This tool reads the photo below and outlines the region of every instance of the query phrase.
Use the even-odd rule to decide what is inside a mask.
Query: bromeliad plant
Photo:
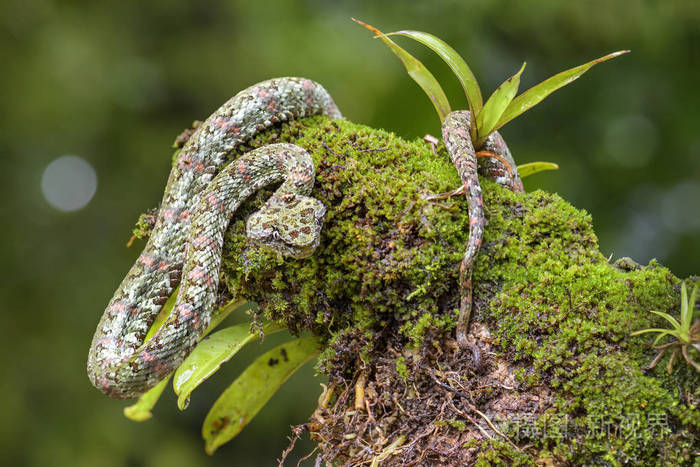
[[[384,34],[376,28],[353,18],[353,20],[371,31],[386,44],[405,66],[407,72],[424,91],[431,101],[442,122],[451,109],[445,93],[433,75],[421,62],[391,40],[388,36],[399,35],[411,38],[430,48],[444,60],[455,74],[465,93],[474,124],[470,128],[471,138],[477,152],[491,133],[499,129],[507,123],[544,100],[551,93],[575,80],[595,65],[629,52],[625,50],[615,52],[562,72],[551,77],[516,97],[522,73],[526,64],[522,65],[519,71],[500,85],[484,104],[481,90],[474,75],[464,59],[449,45],[434,35],[419,31],[405,30]],[[545,170],[557,169],[558,165],[547,162],[534,162],[518,166],[519,176],[524,177]]]
[[[700,358],[700,314],[693,323],[696,299],[698,292],[698,284],[694,286],[689,298],[684,282],[681,288],[681,299],[680,322],[670,315],[666,313],[650,310],[655,314],[662,317],[671,324],[671,328],[666,329],[656,328],[643,329],[630,334],[635,336],[651,332],[659,333],[652,343],[652,348],[660,350],[646,369],[653,369],[663,357],[667,349],[674,349],[667,365],[667,370],[670,375],[673,365],[680,353],[686,361],[700,373],[700,360],[693,359],[692,354]],[[674,338],[666,343],[658,345],[663,337]]]

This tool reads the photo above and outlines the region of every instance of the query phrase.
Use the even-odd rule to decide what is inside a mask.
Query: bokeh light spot
[[[54,160],[46,166],[42,176],[41,185],[42,192],[47,202],[56,209],[67,212],[78,210],[86,206],[96,192],[97,184],[97,174],[93,167],[83,158],[72,155],[65,155]]]

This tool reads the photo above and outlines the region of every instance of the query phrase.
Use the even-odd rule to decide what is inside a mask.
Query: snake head
[[[319,244],[321,231],[326,211],[325,206],[317,199],[301,195],[286,195],[278,197],[273,196],[262,209],[249,217],[247,223],[247,237],[266,248],[287,256],[298,258],[304,258],[310,256]]]

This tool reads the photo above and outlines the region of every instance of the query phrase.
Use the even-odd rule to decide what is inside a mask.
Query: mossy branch
[[[272,192],[264,189],[242,207],[241,216],[232,223],[225,239],[223,276],[230,295],[258,303],[265,318],[285,323],[294,332],[313,331],[326,345],[317,366],[332,382],[308,423],[303,426],[318,443],[321,460],[354,464],[373,462],[484,465],[539,462],[552,464],[638,463],[693,464],[700,441],[700,374],[687,366],[668,376],[664,371],[643,371],[654,351],[644,337],[629,337],[632,331],[661,324],[648,309],[671,312],[679,307],[680,280],[654,260],[644,268],[629,260],[613,264],[600,253],[590,216],[553,194],[537,191],[518,195],[487,181],[482,183],[488,223],[474,273],[475,319],[472,336],[486,358],[483,366],[476,368],[453,340],[458,306],[458,268],[468,231],[467,202],[458,196],[436,201],[430,195],[450,191],[459,185],[459,178],[442,147],[435,154],[424,141],[406,141],[390,133],[347,122],[317,117],[289,123],[260,135],[243,150],[280,141],[297,143],[311,153],[317,168],[315,194],[328,208],[321,245],[312,257],[302,260],[285,259],[251,245],[245,237],[244,218],[262,205]]]

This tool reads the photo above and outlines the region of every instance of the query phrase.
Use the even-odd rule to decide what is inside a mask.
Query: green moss
[[[258,302],[268,318],[285,321],[294,330],[309,329],[328,338],[348,326],[366,330],[375,330],[398,325],[405,336],[420,346],[427,328],[444,330],[454,325],[454,278],[468,230],[468,221],[463,199],[435,203],[425,200],[422,195],[450,190],[459,184],[459,180],[446,156],[434,157],[426,144],[406,142],[389,134],[346,122],[336,122],[318,117],[291,123],[273,131],[264,133],[249,144],[249,148],[278,141],[292,141],[310,151],[317,168],[317,185],[314,193],[328,208],[321,246],[313,256],[303,261],[283,258],[248,243],[245,234],[243,219],[269,197],[271,191],[263,190],[242,208],[242,216],[230,227],[225,244],[224,271],[230,291],[237,296]]]
[[[403,356],[402,356],[397,359],[396,364],[396,370],[397,372],[404,382],[408,382],[408,373],[407,366],[405,360]]]
[[[466,430],[467,425],[464,421],[460,420],[450,419],[445,420],[438,420],[434,422],[434,426],[439,427],[451,426],[461,432]]]
[[[483,443],[479,452],[475,466],[477,467],[506,466],[523,466],[527,465],[532,466],[536,465],[532,457],[515,448],[506,442],[498,439],[489,439]]]
[[[546,431],[513,439],[539,451],[542,458],[553,457],[576,463],[677,462],[686,462],[700,438],[700,376],[686,366],[667,376],[661,363],[652,373],[641,371],[653,356],[645,337],[629,337],[631,331],[662,325],[649,309],[673,313],[679,307],[678,279],[656,262],[631,270],[614,267],[599,251],[590,216],[550,192],[513,193],[485,180],[483,187],[488,223],[474,273],[475,320],[490,330],[491,343],[501,358],[521,367],[519,381],[529,388],[541,387],[553,391],[552,404],[536,413],[536,424],[544,427],[554,417],[565,417],[575,429],[564,436]],[[243,150],[278,141],[294,142],[310,151],[317,168],[315,195],[329,208],[320,247],[312,257],[302,260],[282,258],[247,242],[243,220],[269,197],[271,190],[262,190],[246,203],[226,234],[223,269],[226,284],[232,295],[257,302],[267,318],[285,322],[293,331],[311,330],[328,343],[319,367],[333,378],[351,378],[359,362],[371,365],[375,349],[411,347],[428,353],[440,347],[455,325],[458,302],[457,275],[468,232],[467,206],[462,196],[431,202],[423,195],[448,191],[459,185],[459,179],[442,148],[435,156],[422,141],[408,142],[388,133],[347,122],[319,117],[292,122],[261,134]],[[479,462],[527,464],[536,459],[495,438],[481,446]],[[599,436],[589,428],[601,422],[617,432]],[[621,431],[634,420],[644,427],[633,435]],[[395,360],[399,377],[407,381],[406,362]],[[653,420],[665,420],[667,427],[648,428]]]
[[[457,420],[451,419],[447,421],[448,424],[459,431],[465,431],[466,427],[466,423],[461,420]]]
[[[135,226],[132,230],[133,235],[127,246],[130,246],[133,239],[143,239],[149,236],[156,222],[157,209],[152,209],[147,212],[140,215],[137,221]]]

